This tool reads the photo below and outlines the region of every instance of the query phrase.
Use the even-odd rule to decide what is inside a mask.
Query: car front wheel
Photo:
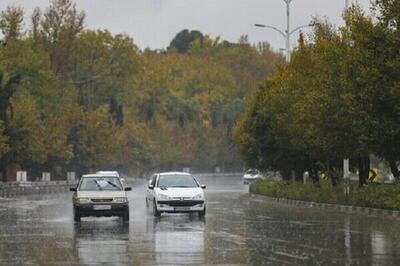
[[[74,210],[74,221],[76,222],[80,222],[81,220],[81,216],[78,210]]]
[[[206,213],[206,208],[204,205],[204,209],[198,213],[199,215],[199,217],[205,217]]]
[[[125,212],[122,217],[122,218],[124,222],[128,222],[130,218],[129,214],[129,210],[125,211]]]
[[[156,202],[154,199],[153,206],[153,215],[157,217],[161,216],[160,215],[160,212],[158,211]]]

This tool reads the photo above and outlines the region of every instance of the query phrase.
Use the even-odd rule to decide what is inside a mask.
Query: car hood
[[[204,195],[203,189],[199,187],[193,188],[168,188],[162,189],[157,187],[156,189],[155,187],[155,192],[158,194],[162,194],[166,195],[170,197],[192,197],[199,194],[203,194]]]
[[[77,191],[77,197],[82,198],[107,198],[122,197],[126,197],[126,195],[125,191]]]

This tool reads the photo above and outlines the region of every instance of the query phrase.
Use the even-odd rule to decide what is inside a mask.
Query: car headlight
[[[196,200],[202,200],[203,199],[203,195],[202,194],[198,194],[196,195],[191,199]]]
[[[164,194],[159,194],[158,197],[159,200],[169,200],[170,198],[170,197]]]
[[[117,203],[126,203],[127,202],[127,198],[125,197],[116,197],[118,198],[114,198],[113,201]]]
[[[89,203],[90,201],[90,199],[88,198],[79,198],[78,197],[77,202],[82,204],[83,203]]]

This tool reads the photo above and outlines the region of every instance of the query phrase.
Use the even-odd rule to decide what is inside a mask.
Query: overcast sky
[[[266,41],[270,42],[275,50],[284,47],[284,41],[282,36],[272,30],[253,27],[254,23],[260,23],[278,27],[283,30],[286,22],[285,15],[285,4],[283,0],[76,0],[78,8],[86,11],[86,27],[93,29],[107,29],[114,33],[126,33],[133,37],[137,45],[141,48],[165,48],[176,33],[185,28],[199,30],[214,37],[219,35],[224,39],[231,41],[237,41],[241,35],[248,35],[251,42]],[[345,4],[345,0],[293,0],[291,6],[292,20],[291,24],[293,28],[300,25],[307,24],[313,16],[326,17],[332,23],[336,25],[342,25],[341,15]],[[44,9],[49,5],[49,0],[0,0],[0,9],[4,10],[6,6],[11,5],[23,7],[27,15],[31,14],[34,7],[38,6]],[[369,10],[370,0],[357,0],[364,9]],[[293,44],[298,35],[294,35]],[[29,20],[24,23],[29,26]]]

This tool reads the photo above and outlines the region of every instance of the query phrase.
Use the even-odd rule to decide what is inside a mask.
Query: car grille
[[[170,205],[168,206],[177,207],[184,206],[188,207],[193,206],[200,204],[202,204],[205,202],[202,200],[173,200],[171,201],[158,201],[159,204]]]
[[[193,198],[189,197],[174,197],[171,199],[176,200],[190,200]]]
[[[103,203],[112,202],[113,200],[113,198],[109,198],[95,199],[92,198],[91,201],[95,203]]]

